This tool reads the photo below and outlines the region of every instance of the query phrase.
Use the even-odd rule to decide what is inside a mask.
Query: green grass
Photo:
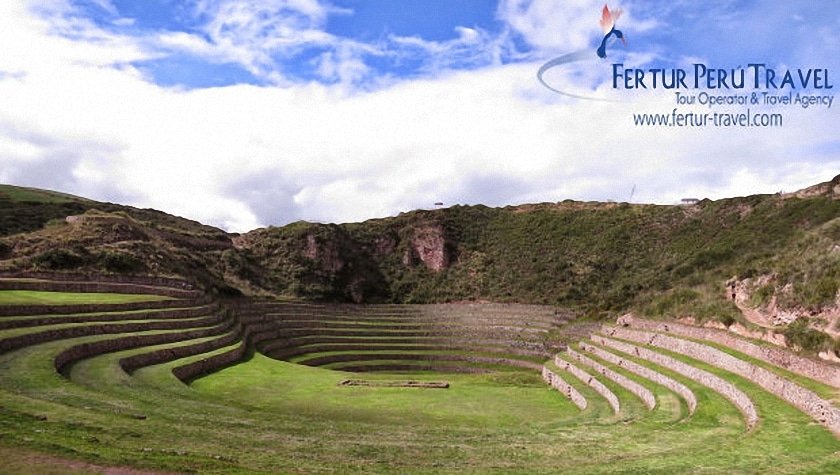
[[[4,197],[13,201],[36,203],[60,203],[84,201],[90,201],[73,195],[57,192],[33,188],[21,187],[0,184],[0,197]]]
[[[87,304],[113,304],[170,300],[175,300],[171,297],[146,294],[91,293],[52,292],[46,291],[14,290],[0,290],[0,305],[64,305]]]
[[[286,412],[306,413],[314,416],[325,415],[352,420],[370,420],[385,425],[438,425],[443,418],[463,426],[476,426],[520,424],[537,424],[541,421],[556,419],[559,414],[568,413],[569,409],[564,401],[558,400],[539,383],[526,386],[496,384],[492,377],[433,373],[422,375],[410,374],[411,380],[428,381],[446,380],[452,386],[438,394],[433,391],[414,388],[339,387],[341,381],[358,375],[302,366],[290,363],[276,361],[257,355],[248,363],[224,370],[211,377],[199,379],[192,386],[203,393],[259,409]],[[371,380],[394,380],[393,374],[366,374],[365,378]],[[532,381],[538,377],[532,373]],[[511,400],[521,401],[514,405]],[[267,386],[266,381],[275,381]]]
[[[747,433],[742,415],[729,401],[709,389],[663,369],[656,369],[692,388],[699,402],[696,413],[689,415],[684,402],[668,390],[629,374],[655,393],[658,405],[649,411],[638,398],[609,380],[601,379],[620,399],[622,407],[618,416],[594,390],[565,372],[560,375],[588,398],[589,408],[581,411],[557,391],[547,387],[535,371],[506,371],[488,374],[420,372],[367,373],[362,378],[374,381],[448,381],[449,389],[340,386],[340,381],[361,375],[273,360],[256,352],[241,363],[184,385],[172,375],[172,368],[236,348],[239,343],[204,354],[141,369],[128,376],[118,365],[122,357],[209,339],[117,351],[78,361],[69,370],[69,381],[54,371],[53,357],[73,346],[129,335],[91,335],[43,343],[0,355],[0,455],[7,461],[0,473],[96,471],[111,466],[195,473],[547,473],[836,473],[840,468],[840,441],[803,413],[748,382],[706,365],[696,365],[727,378],[750,395],[762,416],[757,428]]]
[[[809,423],[807,417],[765,393],[755,399],[763,414],[770,414],[753,433],[744,433],[742,416],[726,400],[705,388],[684,380],[699,397],[698,413],[686,419],[678,399],[660,388],[657,392],[661,407],[649,412],[627,395],[621,395],[626,411],[617,423],[606,403],[582,386],[593,407],[581,412],[557,392],[544,386],[534,373],[521,372],[484,375],[438,374],[366,374],[365,379],[408,379],[450,382],[450,389],[343,387],[338,382],[355,375],[279,362],[257,355],[247,362],[200,379],[188,387],[175,380],[169,371],[173,364],[141,369],[130,378],[115,365],[122,354],[104,355],[75,365],[72,384],[62,380],[50,368],[49,357],[69,342],[56,342],[29,348],[0,357],[1,444],[14,462],[18,446],[26,453],[45,451],[102,465],[129,465],[162,470],[192,470],[204,473],[364,472],[369,473],[555,473],[559,470],[575,470],[581,473],[645,472],[768,473],[829,472],[838,468],[838,441],[820,426]]]

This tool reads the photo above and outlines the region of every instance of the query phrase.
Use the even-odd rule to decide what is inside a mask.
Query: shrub
[[[832,349],[834,345],[833,339],[827,334],[811,327],[811,319],[805,317],[801,317],[789,324],[782,332],[787,345],[793,347],[798,347],[807,352],[816,353],[825,350]]]
[[[828,276],[823,276],[811,282],[802,282],[794,284],[794,301],[799,304],[806,307],[816,309],[832,305],[835,303],[838,287],[838,283],[836,278]]]
[[[84,258],[78,254],[65,249],[58,248],[50,249],[35,257],[34,261],[37,266],[54,270],[64,270],[77,268],[84,264]]]
[[[758,288],[751,294],[750,299],[750,304],[754,307],[758,307],[767,304],[775,293],[775,286],[771,284],[767,284]]]
[[[98,264],[104,269],[111,272],[122,273],[142,270],[145,267],[142,261],[132,255],[117,251],[107,250],[100,253],[97,260]]]

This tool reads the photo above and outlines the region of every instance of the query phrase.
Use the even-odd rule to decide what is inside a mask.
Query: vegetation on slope
[[[20,188],[3,185],[0,192],[0,270],[10,272],[88,273],[170,277],[185,279],[204,288],[230,293],[239,292],[226,284],[217,269],[223,251],[232,247],[230,235],[219,229],[150,209],[140,209],[108,203],[101,203],[47,191]]]
[[[297,223],[288,227],[258,230],[243,236],[239,254],[271,276],[306,275],[302,278],[261,282],[267,289],[282,294],[329,298],[361,292],[364,300],[416,303],[468,300],[539,303],[582,309],[597,314],[634,310],[647,315],[677,315],[734,322],[740,312],[727,296],[727,281],[774,275],[774,285],[765,291],[787,308],[807,308],[815,311],[833,305],[840,276],[840,260],[835,248],[840,238],[840,203],[829,186],[827,191],[810,197],[763,195],[704,202],[689,206],[668,206],[567,202],[491,209],[483,206],[459,206],[431,211],[419,211],[343,226]],[[234,268],[245,279],[248,275]]]
[[[763,278],[763,285],[752,288],[754,305],[768,305],[814,313],[835,305],[840,279],[840,224],[839,178],[793,195],[760,195],[714,201],[705,200],[690,206],[664,206],[621,203],[585,203],[570,201],[500,208],[465,206],[409,212],[395,217],[342,225],[299,222],[285,226],[259,229],[240,236],[162,213],[49,195],[41,202],[57,202],[85,208],[82,222],[70,223],[56,218],[66,210],[53,210],[53,216],[37,215],[20,227],[2,229],[0,241],[0,269],[150,274],[181,277],[223,291],[335,301],[420,303],[474,300],[547,304],[578,309],[596,316],[633,310],[644,315],[674,315],[734,322],[741,313],[729,298],[727,283]],[[6,215],[24,215],[39,202],[31,194],[4,187],[0,207]]]

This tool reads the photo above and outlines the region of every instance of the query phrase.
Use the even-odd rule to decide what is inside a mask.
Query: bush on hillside
[[[34,263],[39,267],[52,270],[68,270],[77,268],[85,264],[85,256],[82,255],[87,253],[83,248],[75,252],[61,248],[52,248],[42,253],[34,258]]]
[[[804,351],[811,353],[816,353],[834,348],[834,341],[828,334],[811,327],[811,318],[800,317],[788,325],[782,332],[788,347],[797,347]]]
[[[134,272],[143,270],[145,266],[142,261],[132,255],[113,250],[107,250],[100,253],[97,259],[97,263],[106,271],[118,273]]]

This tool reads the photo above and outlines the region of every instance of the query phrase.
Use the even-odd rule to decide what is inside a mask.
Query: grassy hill
[[[614,314],[631,310],[647,315],[681,315],[701,319],[716,318],[730,323],[741,314],[729,297],[727,284],[751,282],[763,276],[764,288],[755,290],[756,305],[769,303],[813,313],[834,306],[840,275],[840,220],[840,201],[835,191],[840,178],[791,195],[761,195],[712,201],[706,200],[687,206],[664,206],[617,203],[584,203],[571,201],[500,208],[460,206],[430,211],[415,211],[394,217],[338,226],[306,223],[256,230],[236,239],[237,249],[226,264],[228,274],[273,293],[316,298],[408,303],[422,303],[471,300],[549,304],[577,309],[597,315]]]
[[[182,278],[209,290],[239,293],[227,286],[217,269],[219,257],[223,251],[232,247],[231,236],[219,229],[150,209],[141,209],[109,203],[103,203],[49,191],[1,185],[0,190],[0,271],[13,272],[87,273]]]
[[[395,217],[342,225],[299,222],[280,227],[258,229],[240,236],[156,211],[95,202],[52,192],[4,186],[0,189],[0,270],[85,272],[168,276],[189,280],[201,286],[226,292],[304,298],[312,300],[394,303],[427,303],[471,300],[547,304],[576,309],[594,316],[613,315],[631,310],[644,315],[676,315],[733,322],[741,313],[728,296],[731,283],[748,284],[753,304],[817,314],[835,305],[840,275],[840,201],[838,197],[838,178],[791,195],[757,195],[679,206],[664,206],[621,203],[587,203],[570,201],[506,207],[464,206],[408,212]],[[80,216],[75,222],[66,222],[67,215]]]
[[[2,187],[0,242],[0,448],[5,473],[119,473],[136,469],[190,473],[554,473],[565,470],[587,473],[837,473],[840,467],[840,365],[814,358],[813,352],[834,348],[840,261],[840,177],[791,195],[762,195],[677,206],[566,202],[498,208],[459,206],[343,225],[296,223],[236,235],[160,212],[91,201],[40,190]],[[733,323],[746,312],[799,318],[779,329],[796,352],[739,333],[674,323],[679,316]],[[637,316],[601,325],[628,310]],[[227,298],[241,294],[274,298]]]

